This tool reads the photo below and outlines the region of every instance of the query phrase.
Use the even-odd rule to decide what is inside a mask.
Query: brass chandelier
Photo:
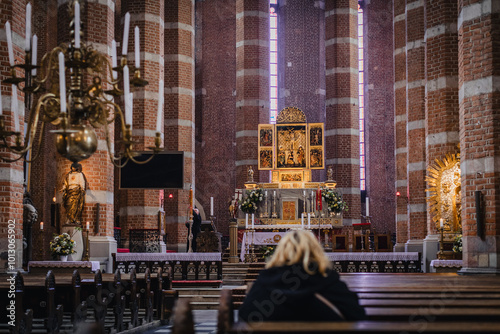
[[[121,61],[118,66],[115,41],[113,41],[111,62],[106,54],[100,52],[80,39],[83,35],[80,18],[80,4],[76,0],[69,3],[71,43],[59,45],[44,55],[39,66],[36,64],[37,41],[36,34],[31,39],[31,3],[26,6],[26,27],[25,60],[24,64],[15,64],[13,50],[10,23],[5,26],[7,37],[11,75],[2,83],[12,85],[12,112],[14,131],[7,130],[5,116],[1,111],[1,95],[0,99],[0,154],[0,159],[7,162],[13,162],[24,158],[28,163],[34,160],[40,155],[43,134],[48,122],[57,128],[51,132],[55,133],[55,145],[58,153],[72,162],[77,162],[88,158],[97,150],[98,140],[94,129],[100,128],[104,129],[108,154],[114,166],[123,167],[129,160],[141,164],[147,163],[160,151],[161,137],[160,129],[161,125],[163,96],[163,82],[160,80],[160,89],[155,147],[148,147],[153,154],[147,160],[137,159],[139,153],[133,150],[134,142],[132,138],[132,94],[129,87],[144,87],[149,83],[140,77],[139,42],[139,28],[135,27],[135,66],[128,66],[127,53],[130,18],[129,12],[125,15],[125,19]],[[19,129],[19,119],[17,107],[17,90],[18,86],[25,94],[27,121],[24,136]],[[121,130],[120,152],[114,152],[109,128],[116,122]],[[114,100],[123,95],[125,113]],[[17,76],[17,69],[24,70],[24,77]],[[112,86],[111,90],[104,90],[103,85]],[[66,89],[66,77],[70,78]],[[15,157],[9,156],[6,152],[12,153]]]

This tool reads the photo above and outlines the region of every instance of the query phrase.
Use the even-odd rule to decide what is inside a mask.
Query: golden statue
[[[85,195],[88,185],[86,178],[82,170],[81,164],[77,163],[73,163],[71,166],[71,170],[66,176],[64,180],[63,193],[62,199],[66,214],[67,220],[66,224],[80,224],[85,204]]]

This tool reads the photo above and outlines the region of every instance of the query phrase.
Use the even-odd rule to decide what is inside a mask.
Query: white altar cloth
[[[461,268],[463,265],[463,260],[432,260],[430,264],[430,266],[435,268],[438,267],[444,267],[457,268]]]
[[[222,261],[221,253],[198,253],[195,252],[191,253],[116,253],[116,261]]]

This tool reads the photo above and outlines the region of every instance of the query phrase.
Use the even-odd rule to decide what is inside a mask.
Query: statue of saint
[[[85,203],[85,194],[88,187],[88,183],[84,174],[82,171],[82,166],[78,163],[73,163],[71,166],[71,170],[64,179],[63,194],[62,200],[66,212],[67,224],[78,224],[81,222],[81,218]]]
[[[332,181],[333,179],[333,170],[331,166],[329,166],[327,172],[327,179],[328,181]]]
[[[238,208],[238,200],[234,197],[236,196],[232,196],[232,200],[231,198],[229,209],[230,217],[233,219],[237,218]]]
[[[248,177],[248,182],[254,182],[254,177],[253,179],[254,172],[252,166],[249,166],[247,173]]]

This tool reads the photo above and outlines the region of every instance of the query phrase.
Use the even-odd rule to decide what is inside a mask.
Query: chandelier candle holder
[[[119,65],[116,50],[116,41],[112,42],[112,56],[110,61],[107,55],[96,50],[82,40],[83,34],[80,16],[80,3],[76,0],[69,2],[71,20],[69,26],[71,39],[70,43],[62,43],[44,55],[39,66],[37,62],[37,36],[31,37],[31,3],[26,6],[26,23],[25,56],[23,64],[15,64],[10,23],[5,24],[8,46],[8,56],[12,74],[2,83],[12,85],[12,112],[14,131],[7,129],[6,116],[2,114],[0,105],[0,150],[12,153],[15,157],[0,156],[1,161],[12,162],[25,158],[28,163],[39,157],[44,131],[48,123],[55,125],[55,145],[58,153],[74,163],[89,158],[97,149],[98,140],[95,130],[103,127],[110,161],[117,167],[122,167],[131,160],[139,164],[147,164],[161,149],[161,119],[163,115],[162,83],[160,83],[159,109],[154,147],[147,147],[153,154],[146,160],[135,159],[141,154],[133,150],[135,142],[132,138],[132,94],[131,87],[144,87],[149,83],[140,76],[139,28],[135,26],[135,59],[134,66],[128,64],[127,58],[128,38],[130,26],[130,13],[125,15],[122,55]],[[24,135],[20,132],[17,102],[17,88],[24,92],[28,116]],[[121,130],[120,150],[114,153],[110,130],[117,121]],[[124,113],[115,100],[122,96],[125,108]],[[24,70],[24,77],[17,77],[17,69]],[[104,90],[104,86],[111,86],[111,90]]]

